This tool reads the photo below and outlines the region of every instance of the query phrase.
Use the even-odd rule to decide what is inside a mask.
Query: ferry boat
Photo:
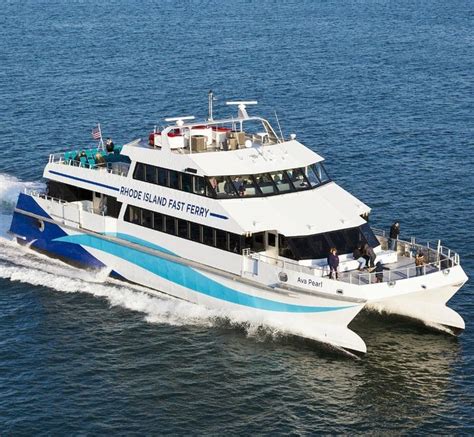
[[[71,263],[89,268],[106,269],[111,276],[142,285],[192,303],[239,314],[289,333],[357,353],[366,353],[366,343],[347,326],[363,308],[397,314],[420,320],[428,325],[457,334],[465,328],[463,318],[445,304],[468,279],[461,266],[458,254],[442,245],[399,240],[395,250],[389,250],[387,235],[371,228],[368,219],[371,209],[332,180],[326,169],[323,157],[298,142],[295,135],[287,139],[277,133],[267,119],[247,114],[247,106],[255,102],[226,102],[237,107],[239,113],[229,118],[213,119],[211,95],[209,117],[197,123],[191,116],[166,119],[168,126],[122,146],[102,147],[51,154],[42,176],[48,181],[45,192],[26,192],[19,195],[10,230],[20,243]],[[354,248],[361,243],[371,247],[386,270],[381,273],[361,271],[353,255]],[[340,262],[338,279],[330,279],[327,258],[331,246],[337,248]],[[422,268],[416,268],[413,255],[422,252],[426,261]]]

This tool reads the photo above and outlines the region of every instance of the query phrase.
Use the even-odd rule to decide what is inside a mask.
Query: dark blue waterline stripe
[[[102,187],[110,189],[118,192],[119,188],[96,182],[95,182],[85,179],[69,175],[54,171],[49,170],[49,173],[57,175],[75,180],[83,182]]]
[[[210,212],[212,213],[209,213],[209,215],[214,217],[226,220],[229,218],[226,216],[214,213]]]

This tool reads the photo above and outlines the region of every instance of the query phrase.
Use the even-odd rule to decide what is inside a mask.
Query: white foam
[[[13,208],[17,200],[19,193],[25,190],[40,190],[44,189],[44,183],[38,181],[34,182],[28,181],[22,181],[13,176],[6,174],[0,173],[0,202],[4,205],[10,206]]]

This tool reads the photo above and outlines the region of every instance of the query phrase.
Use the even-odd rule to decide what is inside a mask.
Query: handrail
[[[68,202],[62,199],[47,195],[46,193],[32,190],[25,188],[24,192],[32,197],[36,197],[44,199],[50,201],[55,202],[64,206],[72,207],[76,208],[80,211],[85,211],[97,215],[102,216],[106,216],[105,212],[99,212],[95,211],[93,207],[91,206],[84,205],[81,201],[77,202]]]
[[[88,162],[82,163],[73,159],[65,160],[64,153],[49,154],[49,163],[51,163],[67,165],[95,170],[105,171],[110,174],[115,174],[121,176],[127,176],[130,166],[130,164],[122,162],[112,163],[110,162],[91,165]],[[113,164],[120,164],[118,168],[114,168]]]
[[[415,242],[413,237],[410,242],[402,240],[398,240],[398,253],[409,258],[413,258],[414,254],[420,252],[424,254],[427,264],[418,267],[413,264],[403,267],[395,269],[388,269],[383,272],[361,272],[357,270],[348,272],[341,273],[340,276],[342,281],[357,285],[363,285],[378,282],[387,282],[392,286],[396,281],[429,274],[441,271],[448,272],[449,268],[460,264],[460,259],[459,254],[446,247],[441,245],[439,241],[435,247],[430,246],[430,241],[424,245]],[[243,256],[274,265],[284,270],[287,270],[314,275],[318,273],[321,277],[325,266],[304,266],[295,261],[290,261],[285,259],[272,257],[261,253],[253,252],[249,249],[243,250]],[[381,244],[383,249],[389,243],[384,231],[373,229]]]

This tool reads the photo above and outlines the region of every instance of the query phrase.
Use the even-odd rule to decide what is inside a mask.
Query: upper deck
[[[150,134],[148,143],[150,147],[160,148],[181,154],[186,154],[209,152],[222,152],[242,149],[257,148],[263,146],[270,146],[284,142],[284,138],[279,138],[270,124],[267,120],[259,117],[236,118],[217,120],[207,120],[206,122],[190,123],[185,124],[184,120],[191,117],[176,118],[176,124],[167,127],[160,131],[156,131]]]

